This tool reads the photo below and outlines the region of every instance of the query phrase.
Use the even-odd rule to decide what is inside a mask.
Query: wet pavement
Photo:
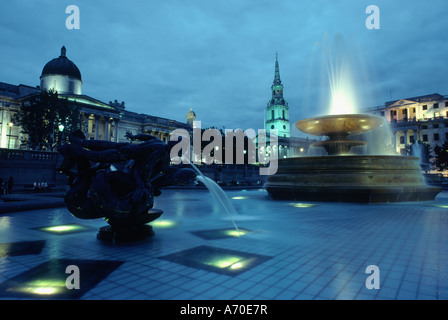
[[[448,300],[448,191],[443,191],[433,202],[381,204],[362,204],[274,201],[269,199],[265,190],[232,190],[226,192],[236,212],[228,212],[208,190],[186,190],[166,189],[156,200],[155,208],[163,210],[165,214],[151,223],[156,236],[136,243],[113,244],[96,240],[98,229],[107,224],[102,219],[82,220],[74,217],[63,207],[0,213],[0,299],[71,299],[100,300],[122,299],[193,300],[248,300],[331,299],[392,300],[397,299]]]

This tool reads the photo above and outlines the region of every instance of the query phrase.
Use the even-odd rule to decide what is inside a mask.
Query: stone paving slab
[[[56,299],[57,295],[52,295],[52,283],[44,269],[52,261],[78,261],[117,262],[117,266],[89,285],[81,280],[95,277],[91,268],[79,266],[81,294],[67,295],[68,299],[95,300],[299,300],[325,299],[354,300],[448,300],[448,192],[444,191],[432,202],[381,204],[311,203],[269,200],[265,190],[238,190],[226,192],[237,212],[231,217],[207,190],[165,190],[156,200],[155,208],[164,210],[163,216],[152,223],[155,233],[155,237],[137,243],[125,244],[108,244],[96,239],[97,230],[107,224],[102,220],[81,220],[74,217],[63,207],[5,213],[0,216],[0,299]],[[197,254],[194,263],[164,258],[184,252],[192,252],[206,246],[205,254]],[[367,289],[366,280],[374,274],[365,272],[368,266],[378,266],[379,278],[370,278],[369,284],[379,284],[379,289]],[[19,243],[39,243],[41,248],[28,251]],[[62,233],[47,233],[37,228],[52,226]],[[81,232],[63,232],[73,225],[83,225]],[[71,275],[55,271],[55,279],[65,279]],[[248,231],[241,235],[236,234],[232,219],[240,229]],[[258,263],[251,263],[251,259],[260,256],[265,257]],[[207,229],[209,235],[219,231],[219,236],[202,236]],[[224,230],[228,230],[229,236],[222,236]],[[13,253],[14,248],[20,247],[21,251]]]

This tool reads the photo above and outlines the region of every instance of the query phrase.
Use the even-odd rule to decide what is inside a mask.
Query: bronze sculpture
[[[153,136],[144,134],[136,135],[126,134],[127,139],[142,141],[138,144],[126,143],[120,143],[98,140],[87,140],[81,131],[77,130],[70,135],[69,139],[70,143],[63,145],[57,149],[63,156],[63,164],[56,170],[67,175],[69,188],[64,197],[68,210],[75,216],[82,219],[91,219],[104,218],[109,225],[100,229],[98,239],[116,241],[127,241],[143,239],[154,234],[151,227],[147,223],[157,219],[164,212],[153,208],[155,197],[161,194],[160,187],[191,182],[196,176],[194,169],[170,166],[170,152],[172,144],[168,144]]]

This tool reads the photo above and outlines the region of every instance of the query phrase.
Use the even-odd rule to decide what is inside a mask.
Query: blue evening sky
[[[125,101],[127,110],[184,121],[190,107],[194,110],[203,127],[263,129],[265,107],[271,96],[270,88],[274,75],[275,56],[278,51],[281,78],[285,87],[284,95],[289,104],[291,124],[301,119],[328,112],[329,82],[324,62],[330,60],[337,64],[339,45],[344,50],[342,55],[349,63],[349,73],[352,77],[359,108],[382,105],[386,101],[434,93],[448,94],[448,19],[446,15],[448,4],[446,0],[407,1],[399,0],[317,0],[313,1],[291,0],[149,0],[144,1],[64,0],[13,0],[3,4],[0,13],[0,82],[38,86],[41,72],[46,62],[59,56],[62,45],[67,47],[67,55],[80,69],[83,82],[83,93],[106,102],[112,100]],[[80,8],[80,30],[66,29],[66,6],[74,4]],[[366,29],[366,7],[375,4],[380,10],[380,30]],[[292,134],[297,135],[299,131],[292,126]]]

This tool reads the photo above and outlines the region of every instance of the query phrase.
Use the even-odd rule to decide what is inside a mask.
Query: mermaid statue
[[[107,226],[100,228],[97,238],[104,240],[118,242],[138,240],[154,235],[152,228],[148,223],[160,217],[164,211],[153,209],[154,203],[154,198],[161,194],[161,188],[166,186],[190,183],[197,177],[193,169],[170,165],[170,152],[173,145],[172,142],[166,143],[156,137],[145,134],[132,135],[126,133],[126,137],[132,142],[121,143],[99,140],[87,140],[81,130],[70,133],[69,142],[57,149],[63,156],[63,162],[56,170],[68,176],[68,189],[64,198],[65,203],[69,211],[76,217],[83,219],[93,219],[102,218],[109,222]],[[138,140],[140,143],[131,143]]]

